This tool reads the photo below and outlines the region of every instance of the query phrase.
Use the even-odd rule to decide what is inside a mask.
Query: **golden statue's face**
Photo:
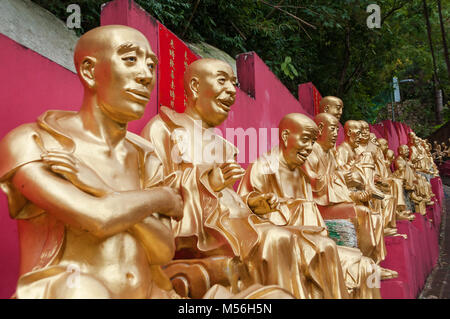
[[[348,131],[348,140],[350,144],[353,147],[358,147],[361,141],[361,135],[362,131],[360,126],[355,126],[357,125],[350,127]]]
[[[303,165],[306,159],[310,154],[312,150],[312,147],[316,140],[317,136],[317,131],[309,126],[298,126],[297,129],[291,131],[287,137],[286,146],[283,151],[284,157],[289,165],[297,167]]]
[[[400,156],[407,158],[409,157],[409,147],[407,145],[403,145],[399,147],[398,151]]]
[[[155,68],[157,61],[155,54],[153,53],[147,40],[144,36],[137,32],[132,30],[121,30],[113,33],[114,37],[111,41],[113,45],[105,48],[103,53],[97,61],[95,65],[95,78],[96,82],[95,87],[100,108],[110,117],[119,122],[126,123],[133,120],[139,119],[143,114],[155,84]]]
[[[369,141],[370,137],[370,128],[367,122],[361,122],[360,128],[361,130],[361,142],[363,143],[367,143]]]
[[[379,139],[377,140],[380,147],[384,154],[388,149],[388,144],[387,140],[383,139]]]
[[[340,99],[334,98],[332,99],[330,99],[325,110],[325,112],[330,114],[334,116],[339,120],[341,118],[343,110],[343,103]]]
[[[333,119],[329,121],[324,121],[323,124],[324,125],[322,130],[321,137],[328,147],[334,147],[337,140],[339,127],[338,121],[337,119]]]
[[[393,162],[395,155],[393,151],[392,150],[388,150],[387,155],[386,153],[386,157],[387,159],[389,164],[391,164]]]
[[[202,118],[209,126],[214,127],[220,125],[227,117],[231,107],[235,103],[236,89],[236,77],[230,65],[221,61],[212,61],[209,63],[205,63],[202,71],[197,75],[199,82],[197,99],[195,105],[196,110]]]

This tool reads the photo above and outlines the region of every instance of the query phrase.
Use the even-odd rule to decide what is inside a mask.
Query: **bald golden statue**
[[[389,186],[389,190],[392,195],[396,201],[396,215],[395,219],[404,220],[409,220],[411,221],[415,219],[415,217],[410,210],[407,209],[407,205],[405,195],[405,191],[403,187],[403,180],[395,177],[392,172],[390,166],[395,158],[394,152],[389,149],[388,141],[383,138],[377,139],[379,147],[380,152],[377,153],[378,169],[378,173],[381,181]]]
[[[184,80],[187,97],[187,107],[185,113],[178,113],[166,107],[162,107],[159,114],[148,123],[141,134],[153,144],[158,155],[162,160],[166,174],[191,169],[193,173],[186,177],[187,184],[183,190],[184,206],[184,216],[181,221],[172,223],[176,238],[177,256],[184,258],[206,258],[214,256],[236,257],[244,266],[252,282],[265,285],[274,284],[284,288],[297,298],[349,298],[335,243],[321,235],[324,227],[279,227],[269,220],[260,216],[273,210],[277,204],[273,197],[260,194],[252,194],[243,199],[233,190],[232,185],[243,176],[245,172],[236,161],[237,150],[235,146],[216,134],[212,129],[222,123],[227,117],[236,96],[236,78],[232,69],[227,63],[214,59],[200,59],[189,65],[185,73]]]
[[[343,102],[340,98],[333,96],[326,96],[321,99],[319,106],[319,113],[328,113],[332,115],[337,118],[338,122],[339,121],[342,115],[343,111],[343,106],[344,106]]]
[[[80,111],[48,111],[41,115],[36,122],[22,125],[11,132],[1,141],[0,182],[8,197],[11,217],[17,219],[21,251],[20,276],[16,293],[16,298],[168,298],[176,296],[167,277],[163,274],[160,267],[172,259],[175,247],[169,219],[182,217],[182,199],[172,188],[161,186],[163,174],[161,165],[149,143],[141,137],[127,131],[127,123],[142,116],[154,85],[157,59],[144,35],[129,27],[112,25],[93,29],[80,38],[75,49],[75,65],[84,89],[84,97]]]

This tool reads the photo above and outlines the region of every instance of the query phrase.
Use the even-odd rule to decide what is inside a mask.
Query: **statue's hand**
[[[245,171],[238,163],[233,162],[231,163],[223,163],[222,165],[214,167],[214,169],[210,172],[208,177],[210,185],[214,192],[218,192],[229,186],[233,184],[244,176]]]
[[[367,203],[370,199],[371,197],[369,192],[365,191],[358,191],[354,193],[354,198],[355,200],[363,203]]]
[[[161,214],[174,219],[178,221],[182,219],[183,215],[183,200],[181,195],[172,188],[165,186],[155,187],[160,194],[161,198],[164,198],[164,203],[158,211]]]
[[[271,193],[266,193],[268,194],[256,194],[248,198],[247,202],[249,206],[254,213],[258,215],[262,215],[279,210],[279,200],[277,196],[275,194]]]
[[[348,185],[352,184],[353,180],[352,172],[351,171],[347,171],[343,173],[344,179],[345,179],[345,183]]]
[[[99,197],[113,191],[111,188],[106,185],[96,173],[82,162],[77,159],[72,153],[61,151],[50,151],[40,156],[45,164],[47,164],[52,171],[60,175],[82,190],[88,193]]]

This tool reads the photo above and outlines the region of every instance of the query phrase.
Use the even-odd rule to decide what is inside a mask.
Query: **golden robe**
[[[415,203],[415,210],[423,215],[426,215],[426,202],[423,198],[427,198],[427,188],[424,181],[423,176],[418,175],[415,171],[412,164],[409,160],[402,157],[403,156],[398,156],[394,162],[394,171],[393,175],[397,178],[402,180],[405,188],[407,190],[410,197]]]
[[[265,285],[274,284],[284,288],[298,298],[348,298],[347,291],[335,243],[321,236],[324,227],[279,227],[253,213],[231,186],[219,192],[213,191],[209,185],[208,174],[217,163],[234,161],[238,151],[233,145],[210,130],[205,130],[187,115],[178,113],[166,107],[162,107],[159,114],[146,125],[141,135],[151,141],[164,166],[165,173],[193,168],[192,173],[189,177],[190,184],[185,186],[182,193],[185,203],[183,220],[173,223],[173,229],[176,235],[177,255],[186,258],[217,255],[239,256],[248,268],[254,282]]]
[[[390,191],[388,195],[391,195],[392,201],[390,203],[388,198],[383,199],[384,206],[393,207],[388,210],[384,209],[384,223],[385,227],[396,228],[396,210],[406,210],[406,202],[404,197],[403,182],[399,179],[392,175],[390,168],[386,164],[385,156],[380,148],[374,145],[369,141],[368,145],[372,145],[371,151],[373,155],[375,164],[375,173],[380,177],[382,181],[387,183],[389,185]]]
[[[377,263],[384,259],[386,255],[386,249],[384,241],[383,226],[381,215],[372,211],[363,205],[356,205],[352,198],[352,193],[348,188],[342,173],[338,171],[337,167],[336,150],[333,148],[326,152],[319,143],[314,143],[311,154],[307,158],[303,168],[306,175],[308,176],[312,189],[314,200],[323,214],[328,212],[332,213],[323,218],[328,219],[339,218],[340,211],[350,210],[353,211],[353,216],[347,216],[354,220],[358,237],[358,245],[364,256],[371,258]]]
[[[356,171],[364,182],[365,185],[374,184],[374,176],[375,176],[377,167],[375,159],[376,146],[370,143],[365,147],[360,146],[354,150],[351,148],[350,144],[344,141],[337,149],[337,161],[340,168]],[[368,207],[372,210],[378,211],[382,214],[384,227],[390,226],[395,227],[396,200],[391,194],[384,194],[384,199],[380,200],[376,199],[371,199]]]
[[[322,232],[323,240],[330,240],[327,232],[325,223],[314,200],[312,187],[306,174],[299,168],[290,170],[285,161],[281,150],[278,146],[259,158],[247,168],[246,173],[239,186],[238,192],[244,197],[253,192],[258,192],[263,194],[272,193],[277,195],[281,204],[278,211],[264,215],[264,217],[283,227],[314,226],[323,227],[324,231]],[[360,249],[341,246],[337,246],[347,286],[351,292],[351,296],[355,298],[380,298],[379,288],[374,288],[367,284],[375,271],[377,267],[371,259],[363,256]],[[278,167],[274,167],[275,159],[278,159]]]

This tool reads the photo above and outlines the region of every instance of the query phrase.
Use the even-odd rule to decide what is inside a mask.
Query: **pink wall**
[[[245,149],[239,146],[236,141],[229,140],[239,147],[241,152],[245,152],[247,155],[244,163],[241,163],[244,168],[258,156],[266,151],[275,144],[278,144],[278,135],[271,135],[271,128],[277,128],[280,121],[285,114],[296,112],[307,114],[300,103],[279,80],[259,57],[254,51],[248,53],[240,54],[237,58],[237,76],[242,89],[238,89],[236,101],[231,110],[228,118],[220,127],[225,134],[225,128],[241,128],[245,130],[254,128],[258,134],[267,132],[268,141],[266,145],[258,146],[258,154],[249,152],[249,141],[246,142]]]
[[[76,110],[82,99],[82,87],[76,75],[70,71],[26,48],[0,33],[0,68],[1,72],[0,83],[0,95],[1,99],[0,116],[1,120],[0,133],[0,138],[4,137],[10,130],[24,123],[33,122],[44,111],[48,109],[57,109]],[[1,191],[0,199],[0,298],[9,298],[14,291],[18,274],[19,255],[16,222],[9,218],[6,195]]]

